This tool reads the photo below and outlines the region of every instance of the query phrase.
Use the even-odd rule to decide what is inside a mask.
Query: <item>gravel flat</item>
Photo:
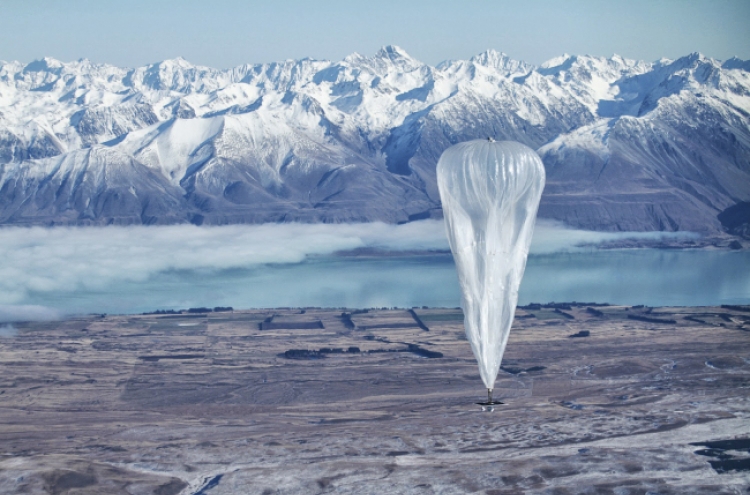
[[[462,493],[505,494],[741,494],[750,488],[750,312],[735,308],[645,308],[572,306],[565,308],[543,307],[518,311],[494,395],[506,404],[486,413],[475,403],[487,398],[464,332],[459,309],[389,309],[362,311],[335,309],[281,309],[169,315],[90,316],[53,322],[16,323],[0,337],[0,494],[156,494],[160,495]]]

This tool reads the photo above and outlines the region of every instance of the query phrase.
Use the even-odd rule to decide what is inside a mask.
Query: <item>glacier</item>
[[[64,63],[47,57],[30,63],[0,62],[0,225],[221,224],[280,222],[402,222],[443,216],[434,171],[442,151],[459,142],[490,137],[521,142],[539,152],[546,168],[547,182],[538,216],[583,229],[607,231],[690,231],[715,234],[724,229],[717,216],[735,205],[750,201],[750,63],[735,58],[721,62],[696,53],[678,59],[649,62],[564,54],[537,67],[490,50],[467,60],[446,61],[434,67],[418,61],[398,46],[386,46],[371,57],[355,53],[337,62],[307,59],[241,66],[222,70],[198,66],[179,58],[132,69],[82,60]]]

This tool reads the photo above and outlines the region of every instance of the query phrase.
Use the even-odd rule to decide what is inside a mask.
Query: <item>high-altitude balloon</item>
[[[539,202],[545,182],[545,171],[541,159],[532,149],[520,143],[508,141],[496,142],[489,139],[460,143],[445,150],[437,164],[437,179],[449,242],[454,257],[461,289],[466,334],[478,363],[481,377],[491,395],[507,342],[517,303],[519,286],[524,272]]]

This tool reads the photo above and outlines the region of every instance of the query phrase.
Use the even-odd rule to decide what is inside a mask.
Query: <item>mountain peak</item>
[[[414,60],[405,50],[398,46],[394,45],[385,45],[377,52],[376,57],[381,58],[385,58],[389,59],[393,61],[402,60],[407,60],[412,61]]]
[[[501,71],[514,73],[519,72],[526,72],[534,67],[524,62],[513,59],[503,52],[499,52],[493,49],[489,49],[476,55],[470,59],[470,62],[486,67],[496,69]]]
[[[686,66],[693,65],[700,62],[713,62],[713,59],[707,57],[700,52],[693,52],[685,56],[679,58],[674,62]]]
[[[24,72],[37,72],[48,71],[62,68],[64,64],[60,61],[51,57],[44,57],[44,58],[35,60],[31,62],[24,67]]]
[[[574,57],[567,53],[564,53],[563,55],[550,59],[542,63],[540,67],[546,69],[557,67],[562,65],[569,61],[569,60]]]
[[[670,64],[668,64],[670,70],[677,71],[687,69],[692,71],[702,66],[711,66],[717,69],[721,67],[721,64],[716,60],[706,56],[699,52],[694,52],[690,54],[679,58],[675,60]]]
[[[499,52],[493,49],[489,49],[476,55],[469,60],[473,62],[482,65],[495,67],[504,65],[506,61],[510,60],[507,54],[503,52]]]
[[[732,57],[724,62],[722,65],[722,68],[729,69],[741,69],[746,71],[750,71],[750,60],[744,60],[737,57]]]
[[[361,63],[366,57],[358,52],[354,52],[346,56],[342,61],[343,62],[351,64],[357,63]]]
[[[167,59],[163,61],[154,65],[165,67],[170,67],[191,68],[195,66],[180,55],[176,57],[171,59]]]

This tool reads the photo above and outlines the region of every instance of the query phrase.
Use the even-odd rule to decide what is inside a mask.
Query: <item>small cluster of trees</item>
[[[184,309],[177,310],[169,309],[162,309],[156,310],[152,312],[144,312],[143,315],[175,315],[185,313],[189,313],[193,314],[198,313],[223,312],[232,312],[234,307],[224,307],[218,306],[213,308],[203,307],[190,308],[186,310]]]

